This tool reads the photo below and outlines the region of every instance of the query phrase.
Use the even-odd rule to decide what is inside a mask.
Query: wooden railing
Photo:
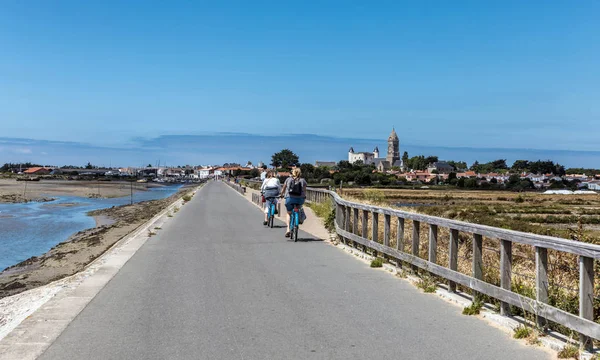
[[[245,188],[238,184],[234,182],[226,181],[228,180],[223,180],[223,182],[241,194],[245,194]]]
[[[600,246],[582,242],[503,229],[381,207],[367,205],[343,200],[337,193],[326,190],[308,188],[306,200],[314,202],[334,201],[336,215],[335,228],[337,233],[346,244],[367,248],[395,260],[397,264],[408,263],[414,270],[421,269],[447,280],[449,292],[456,292],[457,284],[471,289],[476,298],[480,293],[501,301],[500,312],[504,315],[510,315],[510,304],[529,312],[535,314],[537,323],[541,328],[545,328],[548,320],[555,322],[579,333],[581,345],[588,350],[592,348],[592,339],[600,340],[600,325],[594,321],[593,307],[594,295],[594,260],[600,258]],[[573,314],[548,304],[548,249],[577,255],[579,260],[579,314]],[[524,296],[511,290],[513,243],[523,244],[533,246],[535,250],[535,299]],[[500,287],[483,280],[483,237],[499,243],[500,255]],[[472,234],[472,271],[469,276],[458,271],[459,232]],[[440,227],[449,229],[448,256],[448,263],[444,265],[437,264],[438,234]],[[420,231],[422,223],[428,225],[428,246],[427,259],[419,257]],[[395,246],[391,246],[391,218],[397,218]],[[412,221],[412,238],[405,237],[405,225]],[[383,216],[383,239],[379,239],[379,216]],[[406,243],[411,242],[410,253],[403,251]],[[371,235],[369,240],[368,227],[371,223]],[[360,216],[361,229],[358,228]]]

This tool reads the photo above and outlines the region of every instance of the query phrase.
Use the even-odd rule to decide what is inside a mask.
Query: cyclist
[[[273,171],[269,170],[266,172],[266,176],[261,186],[261,193],[265,200],[265,216],[264,220],[263,225],[267,225],[268,221],[268,212],[270,208],[271,204],[276,205],[277,203],[277,199],[280,195],[281,191],[281,185],[279,179],[275,177]]]
[[[260,177],[261,181],[263,181],[263,183],[266,178],[267,172],[267,166],[265,165],[262,166],[262,172],[261,170]]]
[[[284,237],[290,237],[290,224],[291,214],[294,209],[294,205],[302,206],[305,203],[307,182],[301,176],[301,171],[299,167],[294,167],[291,173],[292,176],[286,179],[282,189],[282,193],[286,199],[285,204],[287,212],[287,230]]]

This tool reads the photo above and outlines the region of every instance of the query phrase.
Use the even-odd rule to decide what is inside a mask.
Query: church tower
[[[400,160],[399,149],[399,139],[395,131],[395,129],[393,129],[388,139],[388,148],[386,160],[389,162],[390,166],[393,166],[396,161]]]

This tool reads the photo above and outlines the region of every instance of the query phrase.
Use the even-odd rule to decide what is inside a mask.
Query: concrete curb
[[[168,220],[167,214],[177,207],[181,207],[185,201],[179,198],[158,214],[118,241],[102,255],[86,266],[83,271],[44,286],[60,288],[48,298],[27,311],[20,322],[0,341],[0,359],[16,359],[25,360],[37,358],[56,340],[69,324],[119,271],[127,262],[149,239],[148,232],[155,227],[159,227]],[[18,296],[38,289],[33,289],[13,296]],[[203,188],[194,191],[194,195]]]

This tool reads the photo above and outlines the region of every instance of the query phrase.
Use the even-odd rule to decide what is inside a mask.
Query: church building
[[[379,150],[376,146],[372,153],[370,152],[358,152],[357,154],[351,146],[348,155],[348,161],[352,164],[358,161],[362,161],[365,165],[374,164],[378,171],[382,172],[390,169],[395,166],[403,168],[403,164],[400,158],[399,145],[399,139],[394,128],[388,138],[388,143],[387,156],[384,158],[379,158]]]

